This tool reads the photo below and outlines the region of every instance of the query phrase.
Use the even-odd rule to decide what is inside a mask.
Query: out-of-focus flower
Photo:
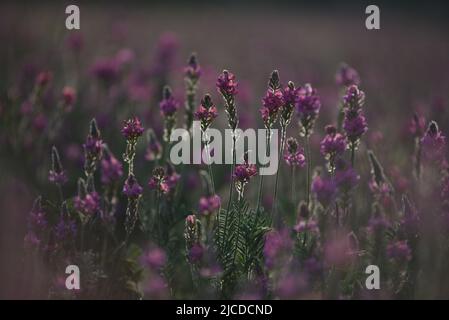
[[[195,53],[192,53],[190,57],[189,58],[187,65],[184,69],[184,71],[185,77],[194,82],[198,80],[200,77],[202,73],[202,71],[198,63],[197,57]]]
[[[170,117],[174,115],[177,111],[179,107],[179,104],[175,99],[172,94],[172,92],[170,88],[169,87],[165,87],[163,94],[163,98],[159,105],[161,113],[164,117]]]
[[[40,246],[41,240],[42,235],[45,231],[48,225],[48,218],[46,213],[43,209],[41,203],[41,197],[39,197],[34,201],[32,209],[29,214],[27,227],[28,230],[26,235],[24,241],[25,246],[31,248],[36,248]]]
[[[46,116],[42,113],[38,113],[33,119],[32,122],[34,129],[40,132],[47,128],[48,124],[48,120]]]
[[[85,144],[83,144],[85,155],[85,159],[84,168],[87,176],[92,175],[96,169],[97,163],[102,157],[103,147],[103,142],[101,138],[100,130],[99,130],[95,119],[92,119],[90,123],[89,133],[86,140]]]
[[[66,40],[66,45],[72,52],[77,54],[83,49],[84,45],[84,39],[81,33],[79,32],[70,32]]]
[[[217,195],[213,195],[209,197],[201,197],[199,203],[199,213],[204,216],[208,216],[212,214],[218,210],[221,204],[221,200],[219,196]]]
[[[163,277],[159,275],[155,274],[152,274],[152,275],[143,289],[145,296],[150,299],[168,299],[169,297],[169,288],[167,283]]]
[[[120,71],[118,61],[114,58],[100,58],[92,65],[90,70],[92,75],[96,77],[96,78],[104,83],[104,84],[109,85],[118,79]]]
[[[351,85],[360,85],[360,80],[358,72],[355,69],[344,63],[342,63],[339,68],[337,72],[335,77],[337,85],[347,87]]]
[[[190,131],[193,121],[194,115],[195,101],[198,81],[201,75],[202,71],[200,67],[195,53],[192,53],[184,70],[185,77],[186,93],[186,101],[185,105],[186,115],[186,128]],[[207,123],[205,119],[211,116],[214,118],[213,115],[207,115],[207,112],[210,108],[207,107],[202,103],[197,113],[201,112],[200,120],[203,119],[202,122]],[[214,106],[215,114],[217,113]],[[211,101],[209,105],[212,105]]]
[[[201,105],[200,105],[195,113],[195,117],[201,122],[201,129],[204,133],[207,130],[213,121],[218,115],[218,113],[217,109],[213,103],[209,94],[208,95],[207,93],[201,101]]]
[[[118,181],[122,177],[123,173],[123,166],[111,152],[107,146],[103,144],[103,157],[101,161],[101,180],[103,184],[111,184]]]
[[[348,191],[352,189],[356,186],[360,179],[360,177],[357,173],[351,166],[347,165],[343,159],[339,159],[336,164],[335,179],[336,184],[337,188],[342,189],[340,190]]]
[[[51,80],[53,79],[53,74],[50,72],[46,71],[38,74],[36,80],[36,84],[38,87],[39,88],[43,88],[48,85]]]
[[[87,193],[83,195],[79,194],[75,197],[74,202],[74,207],[79,211],[87,215],[92,215],[100,211],[100,197],[98,193],[94,191],[93,192]]]
[[[142,195],[143,189],[138,183],[136,178],[135,178],[134,174],[130,174],[126,180],[123,189],[123,193],[129,198],[138,198]]]
[[[204,251],[203,247],[201,243],[201,228],[200,223],[196,216],[192,214],[187,216],[185,220],[184,236],[186,243],[186,251],[187,259],[189,263],[194,264],[198,263],[201,259],[203,255]]]
[[[235,166],[234,173],[233,172],[235,181],[236,189],[239,195],[239,198],[243,197],[244,189],[247,183],[249,183],[250,179],[257,174],[257,167],[253,164],[249,164],[246,158],[244,164],[238,164]]]
[[[278,281],[274,290],[277,297],[281,299],[297,299],[301,297],[301,295],[305,294],[308,288],[308,284],[305,277],[301,274],[296,274],[289,272],[281,275],[280,279]]]
[[[410,260],[411,259],[411,255],[412,253],[407,241],[403,240],[404,241],[398,241],[391,243],[387,246],[387,256],[390,258],[399,262],[406,262]]]
[[[363,114],[362,109],[365,99],[365,94],[355,85],[350,85],[347,89],[345,96],[343,97],[344,105],[344,115],[343,128],[345,131],[348,140],[352,148],[356,148],[358,145],[361,137],[368,129],[366,118]]]
[[[311,189],[315,195],[317,200],[325,207],[331,204],[335,198],[336,194],[336,186],[335,181],[329,178],[324,178],[320,175],[316,175],[313,180]]]
[[[325,158],[328,162],[328,167],[330,172],[333,173],[335,169],[337,159],[343,154],[346,148],[346,138],[342,134],[338,133],[336,127],[332,125],[329,125],[325,127],[326,135],[320,144],[320,152]]]
[[[444,158],[445,152],[446,143],[446,139],[442,132],[439,129],[438,125],[435,121],[431,121],[428,126],[427,130],[425,134],[421,140],[423,151],[423,155],[426,159],[431,160],[435,160],[440,161]]]
[[[164,141],[169,141],[171,133],[174,128],[176,124],[176,113],[179,107],[179,103],[173,96],[170,87],[165,86],[163,90],[163,98],[159,105],[161,113],[164,118]]]
[[[390,223],[386,218],[379,210],[375,210],[369,220],[367,230],[369,233],[376,234],[385,230],[390,227]]]
[[[301,168],[305,166],[306,162],[306,160],[304,154],[304,149],[300,147],[299,147],[298,143],[296,139],[292,137],[291,137],[287,139],[287,147],[286,151],[284,155],[284,159],[289,166],[297,166]]]
[[[353,233],[348,234],[338,233],[337,235],[327,241],[324,245],[324,261],[327,266],[334,266],[340,268],[347,266],[354,262],[358,254],[358,243],[357,239]]]
[[[286,259],[287,259],[293,244],[289,234],[289,230],[283,229],[279,231],[273,230],[267,233],[266,232],[263,252],[265,260],[265,265],[270,269],[276,266],[282,266]]]
[[[315,233],[319,233],[319,230],[317,221],[313,219],[308,219],[310,220],[302,219],[304,220],[300,220],[293,228],[295,232],[299,233],[308,232]]]
[[[65,110],[70,110],[70,109],[73,105],[75,103],[76,97],[76,93],[74,88],[69,86],[67,86],[63,88],[62,95],[64,107]]]
[[[189,250],[188,253],[188,259],[190,263],[195,264],[200,262],[204,254],[204,249],[203,245],[199,243],[195,243]]]
[[[146,251],[142,257],[142,262],[147,266],[154,270],[159,270],[163,267],[164,267],[167,261],[167,257],[165,251],[162,249],[158,247],[152,247]]]
[[[124,49],[119,50],[115,56],[115,59],[119,67],[122,67],[131,63],[135,58],[135,54],[131,49],[127,48],[122,48]]]
[[[49,181],[58,185],[62,185],[66,183],[68,179],[65,171],[63,168],[58,151],[54,145],[52,148],[51,158],[52,160],[52,166],[48,177]]]
[[[73,240],[75,239],[77,232],[77,226],[74,220],[70,218],[70,215],[67,209],[65,201],[62,206],[62,210],[59,221],[57,223],[54,228],[54,234],[57,241],[62,242]],[[59,242],[58,245],[59,247]]]
[[[157,138],[156,135],[152,129],[148,129],[146,135],[147,139],[147,143],[148,143],[145,155],[145,159],[149,161],[159,160],[161,158],[162,154],[162,147]]]
[[[151,74],[155,77],[157,77],[164,83],[169,73],[173,66],[174,61],[179,45],[178,40],[174,34],[170,33],[165,33],[160,36],[157,44],[154,62],[151,68]]]
[[[313,88],[310,84],[307,84],[303,87],[299,88],[298,93],[298,98],[296,103],[296,107],[300,128],[301,129],[300,134],[306,137],[310,136],[313,130],[314,124],[318,116],[321,105],[320,99],[317,93],[317,90]]]
[[[409,133],[415,137],[420,138],[422,137],[426,129],[426,120],[424,116],[419,114],[415,112],[412,119],[410,121],[408,128]]]

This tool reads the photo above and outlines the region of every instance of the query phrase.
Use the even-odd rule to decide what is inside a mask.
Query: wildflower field
[[[81,4],[81,30],[66,30],[64,5],[42,5],[0,4],[0,197],[0,298],[82,299],[449,299],[449,167],[446,137],[449,133],[449,46],[445,22],[436,13],[382,9],[381,30],[366,30],[364,6],[354,5],[334,10],[274,4],[218,6],[179,3],[173,6]],[[262,129],[265,139],[256,143],[269,151],[275,138],[279,168],[271,175],[260,174],[267,164],[249,161],[256,151],[248,148],[239,160],[236,156],[236,143],[245,129]],[[170,136],[180,127],[191,133],[196,122],[202,134],[199,164],[177,164],[172,162]],[[214,149],[208,129],[232,132],[231,148]],[[66,289],[66,266],[77,265],[80,273],[80,290]],[[379,283],[370,288],[368,266],[377,267]],[[209,163],[217,153],[232,158],[229,164]]]

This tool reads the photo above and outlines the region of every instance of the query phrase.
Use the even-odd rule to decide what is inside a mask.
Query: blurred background
[[[341,92],[335,82],[335,75],[341,62],[345,62],[358,71],[367,98],[365,108],[370,128],[364,143],[376,152],[388,171],[396,171],[406,179],[412,165],[413,138],[408,139],[408,124],[415,111],[438,121],[444,133],[448,134],[449,53],[447,8],[443,2],[398,2],[393,6],[384,1],[376,2],[381,12],[381,30],[366,30],[365,25],[367,2],[320,1],[320,6],[303,1],[189,1],[98,2],[80,2],[81,28],[78,32],[65,29],[65,6],[72,3],[59,2],[1,2],[0,7],[0,113],[1,120],[0,138],[0,298],[26,298],[45,297],[44,291],[29,292],[30,281],[45,268],[26,265],[23,255],[23,241],[27,226],[26,219],[34,198],[40,194],[56,193],[47,182],[51,145],[57,145],[66,168],[75,177],[82,169],[82,144],[87,133],[89,119],[96,117],[105,139],[118,157],[125,146],[118,129],[126,117],[136,113],[143,118],[145,127],[152,127],[160,134],[162,125],[155,115],[163,84],[170,83],[178,100],[184,100],[183,69],[191,52],[196,52],[204,73],[199,86],[199,97],[209,91],[220,106],[221,100],[214,87],[217,76],[224,68],[235,73],[240,85],[238,100],[242,127],[262,127],[258,109],[271,71],[278,69],[282,83],[292,80],[299,85],[309,82],[318,89],[322,100],[322,110],[317,126],[320,132],[315,141],[315,151],[323,135],[322,127],[334,121]],[[33,124],[20,138],[11,131],[5,118],[8,107],[16,108],[22,117],[28,113],[23,103],[32,91],[37,75],[45,71],[52,72],[52,80],[41,114],[30,120]],[[61,128],[53,134],[46,130],[50,114],[66,85],[76,89],[76,101],[70,114],[61,121]],[[226,128],[226,117],[219,117],[218,128]],[[74,177],[68,185],[75,193],[76,185]]]

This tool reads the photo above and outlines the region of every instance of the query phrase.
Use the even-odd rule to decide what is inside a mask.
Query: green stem
[[[311,156],[309,138],[308,134],[306,132],[305,144],[305,148],[307,165],[306,184],[306,199],[307,207],[309,208],[310,203],[311,185]]]
[[[272,211],[272,215],[276,223],[280,223],[279,219],[277,211],[277,197],[278,183],[279,173],[281,166],[282,160],[279,164],[278,169],[276,173],[275,184],[274,194]],[[281,144],[280,142],[278,157],[282,158],[282,154],[284,149],[285,138],[286,132],[285,127],[282,128],[281,137]]]

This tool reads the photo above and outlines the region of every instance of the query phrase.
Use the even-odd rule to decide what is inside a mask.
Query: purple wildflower
[[[62,98],[65,110],[70,110],[74,103],[75,103],[76,97],[76,93],[74,88],[72,87],[67,86],[63,88],[62,94]]]
[[[198,61],[195,53],[192,53],[190,57],[189,58],[188,63],[184,70],[185,77],[191,81],[196,82],[200,77],[202,73],[202,71],[198,63]]]
[[[313,219],[308,219],[310,220],[300,220],[293,228],[295,232],[299,233],[308,232],[315,233],[319,233],[319,230],[317,221]]]
[[[411,255],[412,253],[410,248],[406,241],[405,240],[403,241],[398,241],[391,243],[387,246],[387,256],[399,262],[406,262],[410,260],[411,259]]]
[[[335,181],[329,178],[324,178],[320,175],[316,175],[312,183],[312,192],[316,194],[316,199],[324,206],[331,204],[335,197],[336,193],[336,186]]]
[[[93,65],[90,70],[92,75],[107,85],[109,85],[115,81],[119,76],[119,66],[118,61],[114,58],[103,58],[97,60]]]
[[[101,180],[103,184],[111,184],[118,181],[123,174],[123,168],[121,163],[117,159],[110,151],[108,147],[105,144],[103,147],[103,157],[101,161]]]
[[[314,124],[318,116],[321,105],[320,99],[317,94],[317,90],[313,88],[310,84],[306,84],[303,88],[299,88],[298,93],[298,98],[296,104],[296,108],[301,129],[301,135],[307,137],[312,133]]]
[[[290,137],[287,141],[287,147],[286,151],[284,155],[284,159],[289,166],[298,166],[301,168],[305,166],[306,162],[306,160],[304,154],[304,149],[300,147],[299,147],[298,143],[296,139],[292,137]]]
[[[160,109],[161,113],[164,117],[172,117],[177,111],[179,107],[179,103],[177,102],[173,96],[170,88],[169,87],[165,87],[162,101],[159,104]]]
[[[138,198],[142,195],[143,189],[138,183],[137,179],[135,178],[134,174],[130,174],[126,180],[123,189],[123,193],[129,198]]]
[[[144,130],[139,119],[136,117],[124,121],[124,125],[121,131],[124,137],[128,140],[135,140],[143,134]]]
[[[68,180],[66,173],[62,166],[59,155],[58,151],[54,145],[52,148],[52,156],[51,154],[52,162],[52,167],[49,173],[48,179],[51,182],[61,186],[61,185],[65,184]]]
[[[164,141],[168,142],[170,139],[170,135],[176,124],[176,113],[179,107],[179,103],[175,100],[172,94],[171,87],[165,86],[163,90],[163,98],[159,105],[161,113],[164,118]]]
[[[218,90],[222,95],[225,102],[225,110],[227,114],[229,127],[234,131],[235,131],[237,127],[239,122],[236,110],[235,100],[235,96],[237,93],[237,83],[233,74],[226,70],[224,70],[217,80],[216,85]]]
[[[166,254],[164,250],[158,247],[155,247],[151,248],[145,252],[142,258],[143,263],[149,267],[154,270],[160,270],[166,264],[167,260],[167,258]]]
[[[206,94],[204,98],[201,101],[201,105],[200,105],[195,113],[195,117],[201,122],[201,129],[204,133],[205,132],[212,122],[218,115],[218,113],[217,109],[213,103],[209,94]]]
[[[346,138],[342,134],[338,133],[336,127],[332,125],[329,125],[325,127],[326,135],[320,144],[320,152],[325,158],[328,162],[329,171],[332,173],[335,169],[335,165],[338,158],[342,155],[346,148]]]
[[[337,72],[335,77],[337,85],[347,87],[353,85],[360,85],[360,80],[358,72],[355,69],[344,63],[343,62],[340,66],[339,70]]]
[[[351,148],[355,149],[358,145],[361,137],[368,129],[366,119],[361,109],[363,105],[365,100],[365,96],[364,92],[360,90],[356,85],[352,85],[347,88],[346,94],[343,98],[344,102],[344,115],[343,128],[345,131],[347,138],[351,145]]]
[[[425,134],[421,140],[423,151],[423,155],[426,159],[431,160],[435,160],[439,161],[443,160],[445,152],[446,143],[446,139],[441,130],[440,131],[438,125],[435,121],[431,121],[428,126],[427,130]]]
[[[340,189],[345,190],[343,191],[348,191],[352,189],[356,186],[360,179],[360,177],[357,173],[352,167],[347,165],[343,159],[339,159],[336,164],[335,178],[336,186]]]
[[[265,238],[263,252],[265,260],[265,265],[270,269],[274,268],[277,265],[282,265],[285,261],[291,249],[293,244],[289,234],[289,230],[285,229],[279,231],[273,230],[265,234]]]
[[[217,195],[213,195],[209,197],[201,197],[199,203],[199,213],[204,216],[208,216],[212,214],[217,211],[220,207],[221,203],[221,198]]]
[[[103,141],[101,140],[101,136],[95,119],[92,119],[90,125],[89,133],[86,140],[85,144],[83,144],[85,155],[85,159],[84,168],[87,176],[92,175],[96,169],[97,163],[102,157],[103,147]]]
[[[224,96],[235,96],[237,93],[237,83],[235,80],[235,75],[230,72],[226,70],[224,70],[222,74],[218,77],[216,84],[218,91]]]
[[[234,175],[235,183],[237,191],[239,195],[239,199],[243,197],[244,189],[247,183],[249,183],[250,179],[257,174],[257,167],[253,164],[249,164],[247,160],[245,158],[245,162],[242,164],[238,164],[235,166]]]
[[[160,167],[158,167],[153,170],[152,176],[149,181],[148,184],[149,188],[157,191],[163,194],[167,194],[170,190],[170,188],[166,181],[166,177],[164,168]]]
[[[145,155],[145,159],[149,161],[159,160],[161,158],[162,154],[162,147],[157,138],[153,130],[152,129],[148,129],[146,135],[148,144],[147,147]]]
[[[196,243],[188,250],[188,254],[187,254],[189,262],[193,264],[195,264],[200,262],[204,254],[205,249],[201,243]]]

